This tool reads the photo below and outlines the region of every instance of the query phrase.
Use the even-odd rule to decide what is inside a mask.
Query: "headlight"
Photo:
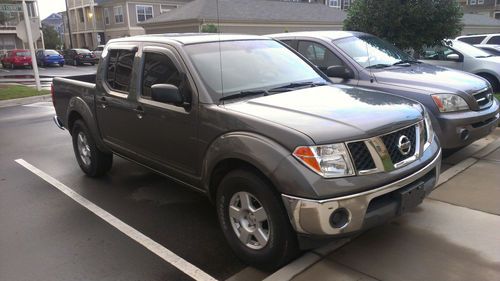
[[[427,140],[425,144],[424,145],[424,151],[429,147],[432,142],[434,137],[434,133],[430,117],[427,111],[428,110],[424,110],[424,119],[426,131],[426,138]]]
[[[434,94],[436,95],[432,95],[432,97],[440,112],[451,112],[455,111],[468,110],[470,109],[468,105],[465,100],[461,97],[457,95],[453,94]]]
[[[297,147],[293,153],[293,155],[309,168],[323,177],[328,178],[351,176],[355,174],[354,169],[349,154],[345,145],[343,144],[330,144],[332,145],[310,146],[305,146]]]

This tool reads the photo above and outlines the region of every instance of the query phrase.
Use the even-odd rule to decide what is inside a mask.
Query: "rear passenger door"
[[[134,155],[137,151],[135,134],[133,124],[137,118],[136,110],[138,104],[130,94],[132,88],[132,95],[134,87],[133,70],[135,58],[137,51],[137,46],[111,46],[107,53],[105,60],[105,64],[101,65],[100,72],[104,74],[99,76],[96,83],[97,87],[96,94],[96,114],[101,135],[104,141],[115,150],[127,156]]]
[[[148,45],[142,50],[141,59],[141,68],[137,99],[141,118],[136,119],[136,126],[139,137],[137,146],[141,147],[142,153],[164,167],[169,174],[173,174],[190,182],[188,178],[196,173],[195,169],[198,155],[197,144],[197,100],[194,96],[194,85],[188,77],[187,72],[174,48],[162,45],[154,46]],[[152,100],[151,87],[158,84],[170,84],[178,87],[180,92],[184,96],[185,106],[165,103]]]

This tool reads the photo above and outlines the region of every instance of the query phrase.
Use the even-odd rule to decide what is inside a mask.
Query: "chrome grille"
[[[411,163],[420,158],[422,152],[427,141],[426,136],[426,130],[423,120],[415,124],[395,131],[387,134],[363,140],[348,142],[347,145],[357,172],[360,175],[382,172],[387,172],[402,167]],[[405,136],[407,141],[411,142],[411,147],[405,150],[400,149],[400,139]]]
[[[493,100],[493,94],[490,88],[486,88],[474,93],[473,94],[473,95],[480,109],[486,108],[490,106]]]

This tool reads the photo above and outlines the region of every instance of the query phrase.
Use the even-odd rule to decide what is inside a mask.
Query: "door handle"
[[[108,104],[107,99],[105,97],[101,97],[99,100],[101,104],[101,108],[105,109],[106,107],[107,109]]]
[[[136,109],[133,110],[136,112],[138,119],[142,119],[144,114],[144,111],[142,107],[141,106],[137,106]]]

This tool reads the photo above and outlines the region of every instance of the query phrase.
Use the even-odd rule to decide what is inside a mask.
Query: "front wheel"
[[[74,152],[80,167],[88,176],[95,177],[101,176],[108,172],[111,169],[113,156],[112,154],[103,152],[99,150],[90,132],[85,123],[81,120],[77,120],[74,124],[72,131],[72,135]]]
[[[296,236],[291,226],[285,209],[279,197],[274,191],[273,186],[261,175],[251,170],[234,170],[225,176],[219,186],[216,199],[218,216],[224,235],[232,249],[241,259],[250,264],[266,270],[273,270],[285,264],[296,256],[299,252]]]

